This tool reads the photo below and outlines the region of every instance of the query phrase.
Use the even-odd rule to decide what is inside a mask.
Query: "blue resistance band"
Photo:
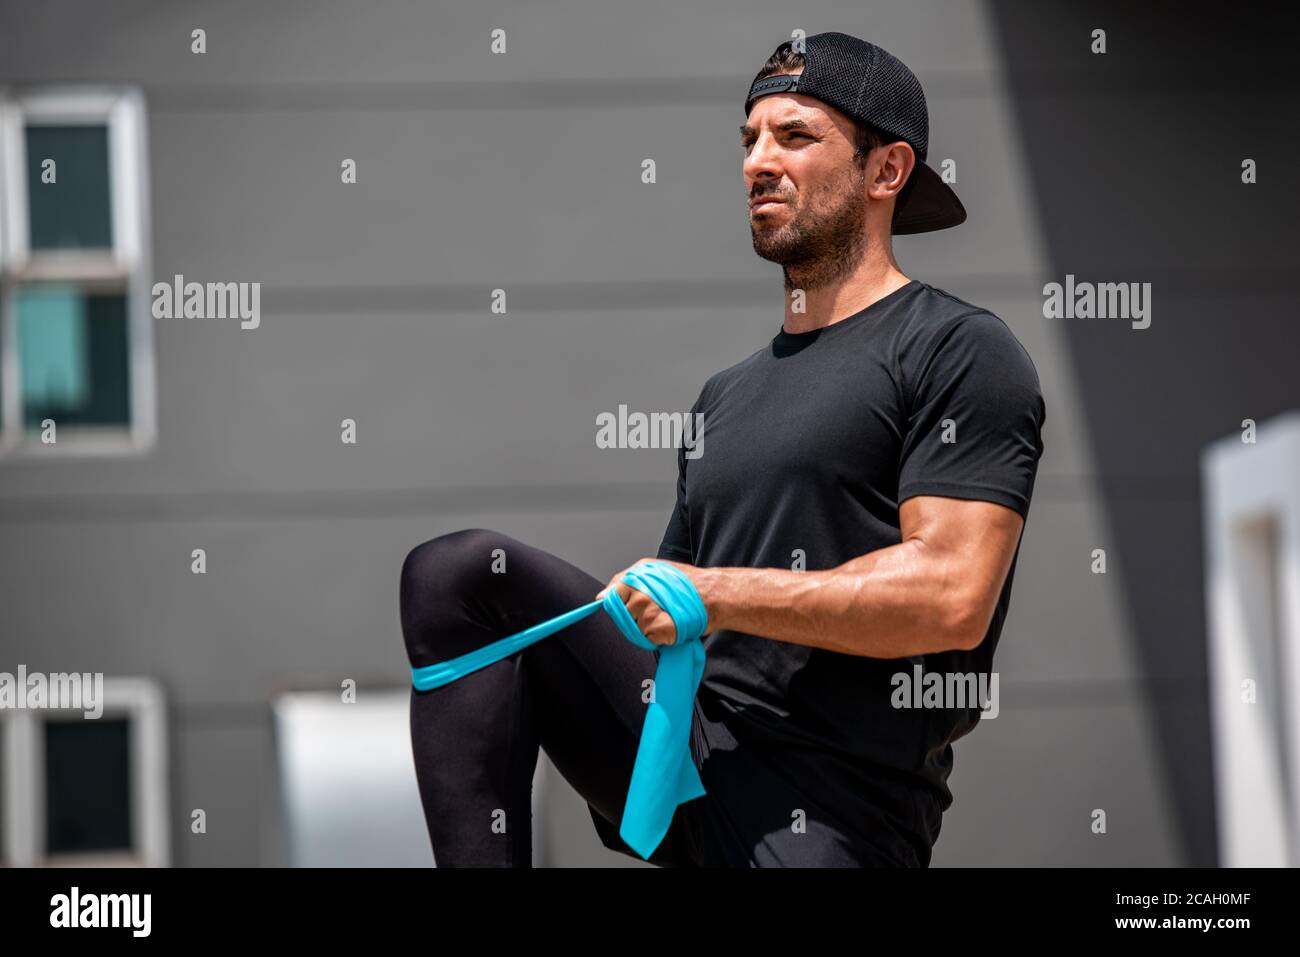
[[[614,587],[603,598],[448,661],[413,669],[413,686],[421,692],[440,687],[507,657],[591,615],[603,607],[629,642],[658,654],[653,699],[647,709],[619,832],[625,843],[647,860],[666,834],[677,806],[706,794],[690,753],[689,740],[694,701],[704,669],[705,653],[700,639],[707,625],[707,611],[691,580],[672,565],[647,560],[625,571],[621,581],[651,597],[676,623],[676,639],[673,645],[656,645],[643,635]]]

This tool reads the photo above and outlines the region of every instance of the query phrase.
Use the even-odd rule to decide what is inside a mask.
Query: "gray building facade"
[[[997,313],[1032,354],[1047,401],[1046,445],[999,654],[1001,713],[957,744],[953,791],[933,865],[1153,866],[1216,863],[1197,454],[1206,443],[1296,406],[1295,380],[1276,359],[1295,352],[1295,294],[1283,280],[1295,248],[1281,241],[1296,198],[1280,167],[1295,133],[1271,128],[1296,81],[1264,47],[1234,81],[1200,76],[1205,40],[1194,17],[1168,33],[1169,11],[953,2],[671,5],[322,3],[89,3],[0,4],[0,84],[18,130],[26,97],[126,96],[138,105],[140,150],[107,146],[115,230],[134,215],[133,258],[3,270],[10,369],[25,369],[22,333],[44,307],[21,290],[72,287],[125,303],[119,330],[132,411],[53,449],[16,415],[0,459],[0,668],[146,678],[162,695],[165,862],[183,867],[299,863],[275,703],[284,692],[403,694],[410,680],[397,617],[397,574],[410,547],[459,527],[495,527],[605,577],[656,549],[674,499],[673,451],[596,448],[596,415],[619,408],[685,412],[707,376],[758,349],[782,324],[781,274],[750,249],[736,132],[749,79],[790,31],[842,30],[879,42],[918,73],[930,104],[932,165],[951,160],[970,219],[958,229],[895,241],[902,270]],[[601,847],[581,799],[544,760],[538,777],[537,864],[639,866]],[[1153,283],[1152,324],[1044,318],[1043,286],[1072,276]],[[260,283],[260,323],[151,315],[152,285],[179,277],[203,283]],[[418,827],[392,863],[432,861]],[[1251,188],[1240,183],[1241,156],[1274,166]],[[1090,53],[1094,28],[1106,28],[1110,51]],[[1247,60],[1245,27],[1224,55]],[[112,178],[136,171],[140,196]]]

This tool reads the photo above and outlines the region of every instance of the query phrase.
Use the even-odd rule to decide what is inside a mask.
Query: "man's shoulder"
[[[920,288],[920,294],[926,298],[929,306],[943,312],[962,313],[970,311],[985,312],[989,310],[965,300],[948,290],[922,280],[917,280]]]
[[[919,286],[917,296],[911,302],[911,326],[917,331],[940,329],[949,329],[973,318],[977,325],[992,320],[1002,323],[1002,319],[990,309],[972,303],[943,288],[918,280]]]
[[[943,289],[923,283],[915,307],[894,343],[899,379],[912,402],[925,383],[965,382],[964,388],[995,387],[1006,395],[1018,391],[1041,402],[1041,386],[1036,366],[1028,350],[1001,316],[987,308],[973,304]],[[969,370],[981,370],[974,377],[968,375]]]
[[[946,290],[921,281],[918,301],[905,331],[923,347],[910,351],[919,357],[931,356],[934,350],[955,341],[968,342],[982,349],[1009,350],[1028,359],[1028,352],[1010,327],[1001,316],[988,308],[974,304]]]
[[[701,390],[701,398],[705,397],[712,393],[725,388],[727,384],[741,378],[759,362],[766,354],[769,347],[765,345],[751,353],[742,359],[714,373],[707,378]]]

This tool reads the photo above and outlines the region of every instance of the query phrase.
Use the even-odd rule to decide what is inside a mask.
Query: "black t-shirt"
[[[703,414],[699,457],[679,451],[678,498],[657,556],[705,567],[794,567],[800,554],[807,570],[829,569],[871,551],[900,543],[899,504],[917,494],[999,502],[1026,517],[1040,457],[1045,410],[1035,366],[1023,347],[999,317],[916,279],[866,308],[823,329],[793,334],[782,330],[759,351],[708,379],[691,411]],[[988,674],[1007,609],[1015,568],[1014,559],[985,639],[976,649],[893,660],[851,655],[724,630],[705,636],[707,659],[700,695],[721,709],[738,742],[777,757],[819,794],[820,806],[850,825],[869,817],[859,802],[889,805],[906,834],[920,859],[927,863],[942,812],[953,802],[947,783],[954,759],[951,745],[979,722],[980,709],[895,708],[893,676],[921,664],[926,672]]]

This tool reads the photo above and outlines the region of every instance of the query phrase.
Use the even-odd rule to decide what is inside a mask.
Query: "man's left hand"
[[[673,566],[690,578],[703,598],[705,594],[701,588],[702,568],[661,558],[644,558],[617,573],[597,595],[596,600],[603,600],[611,588],[615,589],[644,636],[656,645],[673,645],[676,641],[676,627],[672,617],[647,595],[633,588],[622,581],[623,576],[629,569],[645,562],[658,562]]]

